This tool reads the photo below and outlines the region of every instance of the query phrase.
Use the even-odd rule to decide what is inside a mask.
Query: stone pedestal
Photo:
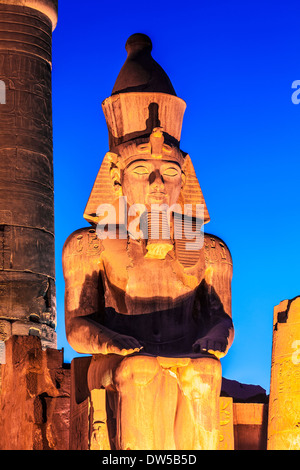
[[[268,434],[268,450],[298,450],[300,447],[300,296],[293,299],[284,301],[274,308],[273,342],[270,396]]]
[[[89,392],[87,384],[87,374],[91,359],[89,355],[88,357],[78,358],[73,359],[71,365],[71,386],[70,409],[70,433],[69,450],[88,450],[90,443],[90,403]]]
[[[52,31],[56,25],[57,15],[57,2],[53,0],[0,0],[0,79],[5,88],[5,102],[0,104],[0,280],[0,336],[14,334],[32,334],[39,335],[44,346],[56,347],[55,324],[56,320],[54,246],[53,154],[52,135],[51,69],[52,53]],[[1,319],[11,323],[18,321],[17,332],[9,331],[8,325]],[[34,328],[36,323],[40,323],[43,327]]]
[[[234,439],[235,445],[234,450],[266,450],[267,446],[267,430],[268,408],[268,404],[262,403],[234,403],[233,408]]]

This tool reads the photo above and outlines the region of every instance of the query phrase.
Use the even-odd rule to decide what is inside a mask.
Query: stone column
[[[52,33],[57,23],[57,0],[0,0],[0,79],[5,88],[0,105],[0,340],[5,340],[10,334],[21,335],[36,335],[41,337],[43,346],[56,347],[55,325],[56,321],[54,239],[53,157],[52,128],[51,76],[52,66]]]
[[[298,450],[300,447],[300,296],[294,299],[282,301],[279,305],[274,308],[273,346],[271,376],[269,409],[268,432],[268,450]]]

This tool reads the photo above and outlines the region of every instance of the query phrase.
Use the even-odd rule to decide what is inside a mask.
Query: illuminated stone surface
[[[116,202],[121,194],[144,196],[136,185],[130,183],[130,171],[125,182],[121,180],[123,162],[129,162],[136,154],[154,162],[156,172],[162,171],[157,157],[161,152],[180,165],[183,172],[178,199],[179,205],[192,204],[191,214],[195,216],[195,204],[204,204],[204,223],[209,221],[208,211],[190,157],[179,150],[181,127],[186,104],[177,95],[168,77],[151,56],[151,40],[141,35],[131,37],[126,46],[128,57],[115,84],[112,95],[102,103],[109,131],[109,151],[103,161],[84,214],[91,225],[91,229],[81,229],[70,237],[64,251],[64,269],[70,285],[67,289],[70,342],[84,348],[84,333],[91,333],[91,325],[96,319],[96,336],[92,346],[108,348],[105,352],[117,352],[116,356],[96,354],[92,357],[78,358],[72,362],[72,383],[70,399],[70,372],[63,363],[63,352],[43,347],[55,346],[55,315],[52,140],[51,92],[51,34],[57,23],[57,2],[53,0],[0,0],[0,48],[2,61],[1,76],[5,83],[7,103],[0,106],[0,202],[0,232],[2,251],[0,257],[0,449],[104,449],[129,447],[246,449],[257,450],[266,448],[267,403],[248,403],[235,400],[260,400],[260,389],[254,397],[249,396],[233,391],[219,399],[221,375],[218,359],[200,357],[199,351],[183,357],[178,352],[182,346],[177,337],[174,345],[167,344],[168,357],[157,332],[172,334],[177,331],[169,317],[167,327],[159,310],[167,305],[176,314],[180,303],[190,308],[189,301],[196,289],[196,307],[208,313],[207,300],[215,314],[223,303],[222,316],[231,314],[230,286],[232,265],[230,254],[224,242],[217,237],[206,234],[203,248],[185,249],[186,240],[168,240],[144,240],[142,254],[122,240],[101,242],[96,235],[98,204]],[[275,311],[269,431],[269,448],[299,448],[299,306],[296,298],[293,304],[285,300]],[[134,314],[136,340],[143,336],[143,349],[136,357],[112,343],[125,339],[115,335],[107,346],[103,327],[96,314],[98,302],[104,300],[99,279],[106,281],[104,299],[117,312]],[[73,315],[82,319],[81,338],[77,344]],[[136,316],[136,293],[141,293],[143,297]],[[155,347],[163,354],[142,354]],[[146,431],[144,439],[136,438],[141,430]],[[117,216],[120,223],[122,217],[117,203]],[[147,344],[148,334],[156,340]],[[213,341],[216,355],[220,346]],[[157,393],[157,403],[153,403],[153,393]],[[94,388],[95,382],[106,388]],[[120,405],[125,407],[124,413],[120,413]],[[150,261],[151,270],[145,268]]]
[[[267,450],[267,433],[268,403],[234,403],[233,406],[234,441],[234,450]]]
[[[273,344],[269,412],[268,437],[268,450],[299,450],[300,446],[300,297],[296,297],[295,299],[283,301],[274,308],[273,337]]]
[[[234,439],[233,416],[233,399],[230,397],[220,397],[220,403],[219,401],[220,411],[220,426],[219,441],[218,450],[234,450]]]
[[[67,340],[76,351],[93,355],[87,373],[93,417],[90,435],[90,449],[217,449],[219,445],[219,399],[222,380],[220,358],[226,354],[233,340],[233,327],[231,319],[231,292],[232,262],[229,250],[220,238],[207,234],[201,239],[201,226],[210,219],[190,156],[180,150],[180,136],[185,104],[176,94],[168,78],[151,56],[151,40],[140,34],[131,36],[127,42],[128,57],[115,84],[112,96],[103,102],[103,108],[109,132],[109,151],[105,156],[83,216],[91,223],[91,228],[80,229],[68,237],[63,250],[63,264],[66,287],[65,302]],[[173,207],[170,220],[162,210],[161,219],[152,219],[143,209],[137,218],[130,212],[136,203],[149,207],[153,204],[166,204]],[[97,208],[102,203],[111,203],[116,210],[116,220],[103,219]],[[192,222],[179,239],[175,231],[187,221]],[[188,229],[198,235],[197,243],[189,245]],[[108,225],[108,238],[99,237],[99,230]],[[138,221],[139,229],[134,233],[133,221]],[[200,216],[196,209],[201,203],[203,211]],[[158,229],[158,236],[154,237],[150,229]],[[128,219],[124,219],[123,208],[128,212]],[[104,412],[106,406],[111,411],[108,417]],[[183,220],[180,210],[188,216]],[[146,219],[149,231],[143,225]]]
[[[6,348],[6,363],[0,366],[1,377],[0,404],[0,450],[64,450],[69,448],[70,391],[70,369],[65,367],[63,363],[63,352],[56,349],[42,349],[40,338],[32,336],[12,336],[5,342]]]
[[[1,77],[6,87],[6,103],[0,105],[0,267],[0,336],[8,336],[7,321],[17,330],[17,334],[40,334],[43,346],[56,347],[55,323],[56,319],[54,244],[53,160],[51,83],[52,31],[55,26],[57,18],[57,2],[53,0],[0,0],[0,35]],[[14,327],[15,320],[19,324]]]
[[[268,398],[265,391],[261,387],[241,383],[223,378],[221,396],[219,402],[219,422],[220,428],[218,450],[267,450],[267,442]],[[71,394],[70,417],[70,450],[87,450],[91,448],[109,450],[110,446],[106,437],[109,429],[115,429],[115,418],[109,405],[114,396],[103,389],[96,391],[98,395],[97,399],[98,405],[96,426],[89,426],[90,421],[93,417],[93,410],[90,393],[87,384],[87,376],[92,356],[74,358],[71,365]]]

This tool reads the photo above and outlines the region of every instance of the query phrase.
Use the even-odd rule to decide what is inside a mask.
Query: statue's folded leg
[[[160,448],[160,436],[159,425],[157,422],[157,410],[160,406],[160,392],[162,388],[162,382],[163,378],[162,371],[155,357],[137,355],[125,358],[116,369],[114,375],[114,385],[118,394],[117,431],[117,440],[116,445],[119,450],[154,450]]]
[[[190,449],[197,450],[205,449],[214,450],[218,448],[219,436],[219,399],[221,387],[222,374],[220,361],[214,358],[206,358],[191,359],[188,365],[177,369],[180,391],[178,398],[178,403],[175,426],[175,440],[177,449],[186,450]]]
[[[123,357],[115,355],[95,356],[91,363],[88,375],[88,383],[92,398],[97,397],[92,407],[99,405],[103,407],[97,396],[97,390],[105,388],[109,393],[115,392],[116,396],[115,404],[116,432],[114,443],[117,450],[138,450],[157,449],[161,448],[161,440],[158,421],[159,411],[161,404],[160,393],[163,388],[162,384],[164,380],[162,370],[155,357],[136,355]],[[104,413],[100,410],[94,410],[94,417]],[[97,428],[99,420],[104,421],[101,416],[93,426]]]
[[[214,358],[185,359],[178,362],[173,358],[174,365],[164,364],[161,358],[139,355],[125,356],[110,355],[108,356],[95,356],[91,363],[88,375],[88,382],[91,394],[94,411],[94,421],[95,435],[100,437],[105,444],[104,428],[100,426],[106,419],[103,404],[99,394],[101,388],[106,390],[115,397],[114,412],[116,422],[115,431],[114,445],[117,450],[143,450],[170,449],[186,450],[217,449],[219,436],[219,400],[222,376],[220,361]]]

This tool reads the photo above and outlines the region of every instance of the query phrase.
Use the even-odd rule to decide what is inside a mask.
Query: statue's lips
[[[160,199],[165,197],[166,195],[166,193],[164,192],[152,192],[154,193],[150,193],[150,197],[153,198]]]

